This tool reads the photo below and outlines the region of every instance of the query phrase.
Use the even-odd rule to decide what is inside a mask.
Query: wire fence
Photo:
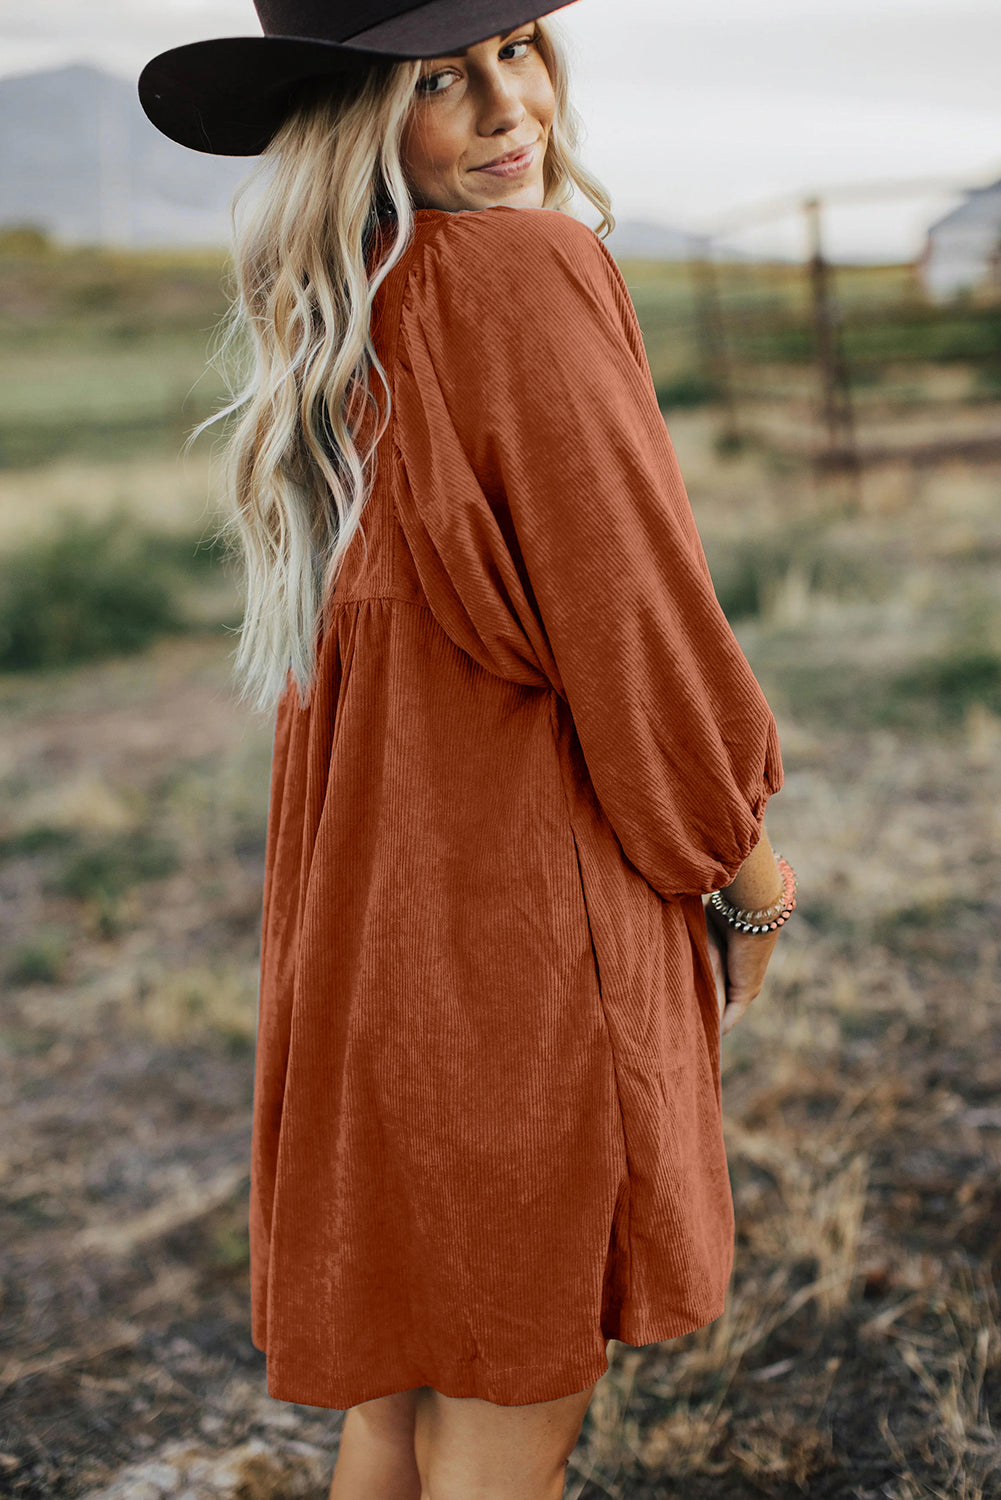
[[[1001,460],[1001,249],[978,284],[946,300],[933,293],[923,272],[923,258],[889,265],[834,264],[825,245],[825,199],[815,195],[763,206],[719,221],[712,232],[691,236],[688,262],[659,283],[638,271],[632,291],[649,337],[655,380],[664,410],[710,403],[719,417],[714,446],[720,454],[762,448],[778,463],[807,468],[822,486],[837,485],[848,507],[861,505],[865,472],[888,463],[924,467],[955,459],[977,463]],[[799,215],[805,247],[800,260],[756,257],[734,250],[734,233],[767,220]],[[877,185],[834,191],[832,200],[875,194]]]

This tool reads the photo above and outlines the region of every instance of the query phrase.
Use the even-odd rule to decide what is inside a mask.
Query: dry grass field
[[[737,1219],[737,1260],[726,1314],[695,1335],[639,1349],[615,1343],[568,1471],[567,1497],[651,1500],[987,1500],[1001,1495],[1001,1320],[996,1285],[1001,1245],[1001,905],[997,877],[1001,808],[1001,465],[883,468],[865,476],[861,508],[755,447],[725,462],[714,454],[712,408],[667,413],[718,591],[780,722],[787,782],[767,811],[768,834],[799,871],[799,907],[777,946],[763,992],[723,1045],[724,1111]],[[37,433],[54,415],[7,404],[0,388],[0,437],[25,458],[0,471],[0,554],[8,597],[51,533],[75,517],[156,532],[176,612],[130,649],[13,667],[0,676],[0,1074],[5,1114],[0,1160],[2,1390],[0,1394],[0,1495],[16,1500],[222,1500],[325,1500],[342,1414],[271,1400],[250,1334],[246,1215],[260,905],[271,726],[236,704],[228,670],[238,601],[225,569],[184,563],[210,519],[205,449],[178,461],[173,420],[145,410],[154,438],[94,452],[90,437],[48,456]],[[72,533],[92,575],[109,533]],[[190,311],[190,381],[207,312]],[[125,401],[117,385],[94,420]],[[154,578],[156,551],[135,552]]]

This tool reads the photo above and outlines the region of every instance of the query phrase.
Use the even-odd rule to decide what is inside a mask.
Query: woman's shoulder
[[[546,375],[556,366],[583,374],[589,366],[625,368],[623,360],[641,369],[645,384],[650,380],[642,334],[623,274],[595,229],[560,210],[496,205],[483,210],[450,213],[438,210],[418,211],[413,249],[403,275],[404,284],[394,323],[395,348],[407,358],[420,348],[441,380],[460,378],[470,365],[489,365],[499,386],[505,366],[513,389],[527,372]]]
[[[450,212],[435,210],[430,211],[436,238],[443,244],[470,247],[491,244],[551,245],[582,246],[600,242],[597,233],[581,220],[559,209],[499,204],[482,209]]]
[[[578,276],[605,279],[612,257],[597,233],[589,225],[562,210],[501,204],[478,210],[450,212],[434,211],[418,225],[417,234],[427,254],[418,257],[418,274],[446,273],[452,284],[473,282],[494,286],[508,279],[525,290],[546,277],[577,271]]]

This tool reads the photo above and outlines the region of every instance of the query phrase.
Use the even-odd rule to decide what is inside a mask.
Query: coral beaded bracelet
[[[710,903],[731,926],[741,932],[758,933],[774,930],[787,921],[796,905],[797,878],[794,869],[776,849],[772,850],[783,878],[783,892],[781,898],[771,907],[753,911],[743,911],[726,900],[718,890],[710,896]]]

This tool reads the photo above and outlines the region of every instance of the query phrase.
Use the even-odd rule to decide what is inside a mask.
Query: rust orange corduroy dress
[[[775,719],[718,603],[624,280],[592,228],[556,210],[499,206],[469,213],[418,209],[414,237],[377,292],[372,334],[393,394],[374,488],[337,583],[308,708],[290,683],[277,709],[264,889],[250,1209],[253,1343],[267,1355],[267,1391],[281,1400],[338,1408],[419,1386],[507,1405],[540,1402],[585,1389],[606,1371],[606,1339],[640,1345],[696,1330],[721,1314],[733,1262],[733,1210],[721,1123],[719,1020],[701,894],[728,884],[758,841],[768,798],[784,781]]]

